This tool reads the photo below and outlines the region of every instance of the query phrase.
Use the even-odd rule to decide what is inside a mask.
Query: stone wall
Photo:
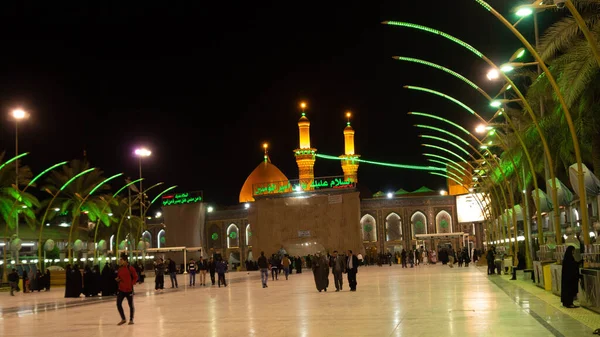
[[[359,193],[354,191],[336,192],[327,193],[322,192],[306,193],[300,196],[258,199],[249,210],[248,221],[251,225],[253,234],[251,240],[255,258],[263,251],[269,255],[277,252],[282,248],[294,255],[314,254],[317,250],[324,250],[330,252],[334,250],[343,251],[350,249],[354,252],[362,252],[363,248],[359,221],[360,217],[360,206]]]

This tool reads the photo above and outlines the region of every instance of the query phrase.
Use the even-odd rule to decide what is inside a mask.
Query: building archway
[[[425,215],[425,214],[420,211],[417,211],[412,214],[411,219],[411,223],[412,235],[413,239],[415,239],[417,234],[427,234],[427,219]]]
[[[388,214],[386,218],[386,241],[398,241],[402,240],[402,224],[401,217],[397,213],[393,212]]]
[[[366,214],[361,218],[360,222],[363,240],[363,242],[377,242],[377,231],[376,220],[371,214]]]
[[[245,231],[245,237],[246,245],[247,247],[251,247],[251,238],[252,234],[251,229],[251,225],[249,224],[247,224]]]
[[[148,248],[152,248],[153,247],[152,242],[152,236],[150,232],[146,230],[142,234],[142,239],[143,241],[148,243]]]
[[[164,229],[162,229],[158,232],[157,237],[157,248],[160,248],[165,246],[166,244],[166,233]]]
[[[226,232],[227,234],[227,248],[238,248],[239,246],[239,229],[237,225],[232,223],[228,227]],[[238,259],[239,261],[239,256]]]
[[[447,211],[443,210],[439,212],[438,212],[435,218],[436,228],[436,233],[451,233],[453,232],[453,228],[452,217]]]

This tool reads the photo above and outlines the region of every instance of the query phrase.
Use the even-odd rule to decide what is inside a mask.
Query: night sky
[[[37,172],[58,161],[82,157],[85,149],[89,161],[109,174],[120,172],[137,177],[137,162],[132,153],[136,146],[145,145],[154,152],[144,164],[144,175],[150,183],[164,181],[169,185],[179,184],[178,192],[204,190],[205,200],[220,205],[234,205],[247,175],[262,161],[262,142],[269,142],[271,159],[291,180],[299,175],[292,151],[298,146],[299,101],[308,101],[307,115],[311,121],[311,143],[321,153],[339,156],[343,151],[344,111],[352,110],[357,152],[365,159],[408,164],[426,164],[418,136],[419,131],[412,125],[426,120],[406,115],[409,110],[442,114],[473,130],[478,120],[446,100],[401,88],[407,84],[429,87],[457,97],[488,118],[494,114],[482,97],[465,84],[444,73],[423,66],[395,61],[391,56],[400,55],[425,59],[456,70],[493,93],[500,85],[487,83],[487,64],[445,39],[409,29],[380,25],[381,20],[400,20],[431,26],[463,39],[501,64],[521,45],[493,16],[471,0],[441,1],[264,1],[135,2],[73,6],[52,2],[1,2],[0,7],[1,36],[0,77],[0,107],[6,117],[1,119],[0,141],[9,154],[14,153],[14,126],[7,113],[19,105],[32,115],[20,128],[20,150],[32,152],[24,162]],[[445,187],[445,180],[423,173],[361,164],[358,179],[373,192],[400,189],[414,190],[424,185],[436,190]],[[317,159],[315,176],[343,175],[339,162]],[[492,0],[491,4],[514,21],[505,0]],[[532,32],[531,21],[519,26],[523,32]]]

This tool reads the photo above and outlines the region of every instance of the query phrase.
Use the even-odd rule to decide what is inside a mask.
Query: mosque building
[[[481,248],[483,228],[481,223],[458,223],[456,196],[444,194],[422,187],[412,193],[402,189],[391,193],[378,192],[373,195],[362,195],[358,188],[359,155],[355,151],[354,141],[355,131],[351,125],[349,112],[347,124],[343,130],[344,152],[339,158],[343,174],[336,177],[315,177],[315,165],[318,150],[310,142],[310,122],[305,112],[303,102],[301,116],[298,122],[299,146],[294,152],[298,168],[298,179],[290,179],[269,159],[267,143],[263,145],[265,152],[263,159],[247,178],[240,191],[238,205],[213,210],[202,202],[187,204],[173,204],[163,207],[167,246],[203,247],[205,254],[219,253],[233,263],[240,263],[243,267],[245,260],[256,260],[262,250],[268,255],[284,251],[291,255],[302,256],[319,252],[345,251],[349,249],[367,255],[399,251],[423,245],[429,249],[450,243],[455,248],[466,246]]]

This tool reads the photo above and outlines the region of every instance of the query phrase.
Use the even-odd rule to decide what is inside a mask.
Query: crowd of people
[[[22,274],[23,284],[23,293],[35,292],[35,291],[39,292],[42,290],[49,291],[50,287],[51,275],[49,270],[42,274],[40,270],[37,270],[33,276],[29,276],[27,271],[23,270]],[[17,292],[21,290],[19,286],[19,282],[20,278],[21,278],[16,269],[12,269],[11,273],[8,274],[7,278],[9,283],[10,291],[10,295],[13,296],[15,291]]]

